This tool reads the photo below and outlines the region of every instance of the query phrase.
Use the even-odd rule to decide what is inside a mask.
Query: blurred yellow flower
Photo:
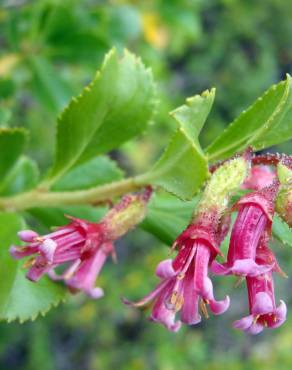
[[[158,14],[153,12],[147,12],[142,15],[142,19],[144,36],[147,42],[153,46],[158,49],[163,49],[167,46],[169,37],[168,36],[168,32],[166,28],[162,23],[160,18]]]
[[[8,76],[15,66],[19,61],[20,57],[16,54],[8,54],[0,59],[0,77],[3,77]]]

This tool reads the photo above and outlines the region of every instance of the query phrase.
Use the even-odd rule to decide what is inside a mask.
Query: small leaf
[[[236,152],[244,150],[246,147],[251,146],[256,150],[261,150],[288,140],[292,138],[292,78],[287,74],[287,79],[271,87],[245,111],[241,113],[207,149],[207,154],[209,155],[209,159],[213,161],[230,157]]]
[[[169,194],[155,194],[153,197],[149,205],[146,218],[141,225],[142,228],[155,236],[164,243],[171,245],[179,234],[185,229],[189,222],[194,208],[198,201],[198,198],[195,198],[191,201],[183,201]]]
[[[18,243],[17,232],[24,228],[24,222],[19,215],[11,213],[0,213],[0,269],[0,319],[5,320],[9,322],[17,319],[21,322],[29,319],[33,319],[40,313],[44,314],[53,306],[57,305],[60,301],[64,299],[65,289],[60,285],[53,283],[47,277],[42,278],[40,282],[36,283],[32,283],[25,278],[25,270],[21,267],[23,261],[17,262],[9,255],[9,247],[14,243]]]
[[[75,167],[58,180],[51,189],[58,191],[66,191],[86,189],[111,182],[119,180],[123,177],[123,171],[117,166],[116,162],[105,156],[100,156],[92,159],[80,165]]]
[[[36,162],[22,155],[15,165],[6,177],[0,186],[0,191],[1,195],[10,195],[26,191],[31,189],[37,185],[39,178],[39,170],[37,166]]]
[[[202,95],[197,95],[191,98],[187,99],[186,104],[173,111],[171,114],[176,120],[179,126],[171,141],[165,151],[149,173],[146,174],[142,177],[143,181],[162,186],[165,189],[183,199],[191,199],[208,177],[208,165],[207,160],[201,148],[198,140],[198,136],[206,120],[212,106],[216,90],[212,90],[203,92]]]
[[[19,157],[22,153],[25,147],[27,139],[27,133],[24,129],[16,128],[12,129],[4,128],[0,128],[0,176],[1,182],[15,164]]]
[[[280,217],[277,215],[275,215],[273,221],[273,229],[272,227],[273,236],[277,239],[282,243],[291,247],[292,247],[292,231],[286,223],[282,221]]]
[[[106,57],[100,72],[98,72],[93,82],[85,88],[80,96],[73,99],[58,120],[55,162],[49,174],[46,185],[51,184],[72,167],[105,152],[117,147],[126,141],[142,132],[146,127],[152,116],[155,105],[154,92],[154,87],[150,71],[146,69],[139,59],[127,51],[120,60],[113,49]]]

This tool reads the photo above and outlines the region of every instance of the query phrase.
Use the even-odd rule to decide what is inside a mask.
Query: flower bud
[[[205,189],[202,197],[193,218],[195,220],[203,213],[215,212],[219,219],[227,207],[229,198],[233,192],[239,188],[247,176],[250,166],[250,162],[246,155],[235,158],[226,162],[222,165],[214,172]]]
[[[149,188],[147,188],[144,193],[136,194],[135,195],[131,194],[124,196],[120,203],[109,211],[103,219],[102,222],[104,225],[106,232],[106,238],[110,240],[114,240],[119,238],[143,220],[146,214],[147,208],[147,204],[150,198],[152,190]]]

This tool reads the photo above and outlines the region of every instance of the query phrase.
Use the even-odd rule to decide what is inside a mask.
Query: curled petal
[[[272,328],[276,328],[280,326],[285,322],[287,313],[287,307],[284,301],[282,301],[281,299],[280,304],[277,308],[274,314],[276,319],[276,321],[269,326]]]
[[[239,329],[244,331],[248,330],[251,326],[253,322],[254,318],[253,314],[248,316],[244,317],[241,319],[234,322],[233,325],[234,328]]]
[[[161,278],[170,278],[175,276],[176,274],[175,270],[173,269],[172,262],[173,262],[172,259],[168,259],[161,261],[158,265],[156,269],[156,275]]]
[[[214,315],[218,315],[223,313],[229,308],[230,304],[230,300],[229,296],[226,296],[224,300],[217,301],[215,300],[210,300],[209,302],[210,308]]]
[[[39,237],[39,234],[34,231],[30,230],[21,230],[23,231],[19,231],[17,234],[20,239],[25,242],[30,243],[34,242],[34,239],[37,237]]]
[[[223,313],[228,309],[230,304],[230,300],[229,296],[226,296],[224,300],[218,301],[215,300],[213,290],[213,285],[211,280],[209,277],[205,277],[203,285],[203,290],[201,293],[203,299],[207,300],[210,306],[211,311],[216,315],[222,314]]]
[[[255,324],[254,322],[246,332],[253,335],[256,335],[263,331],[264,327],[263,325],[257,322]]]

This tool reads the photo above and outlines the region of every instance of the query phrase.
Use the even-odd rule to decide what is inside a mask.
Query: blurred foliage
[[[139,1],[113,0],[109,1],[45,0],[34,1],[16,0],[2,0],[0,6],[0,127],[26,126],[30,131],[30,152],[44,171],[52,161],[55,118],[72,96],[91,80],[106,51],[114,45],[119,51],[126,47],[140,55],[145,63],[153,69],[158,86],[161,105],[153,125],[145,136],[110,154],[128,173],[142,172],[160,153],[169,136],[169,124],[173,130],[176,124],[168,118],[168,111],[183,103],[185,96],[193,95],[213,86],[217,88],[216,100],[211,115],[201,135],[204,146],[217,136],[223,126],[235,117],[269,86],[292,72],[292,2],[285,0],[246,1],[236,0],[143,0]],[[153,274],[156,263],[167,255],[168,249],[143,231],[137,229],[118,244],[119,265],[106,265],[98,285],[105,287],[106,296],[98,302],[87,301],[83,296],[76,296],[69,302],[50,312],[46,318],[27,324],[1,324],[0,345],[0,369],[20,369],[93,370],[118,368],[124,370],[170,370],[179,368],[205,370],[288,369],[292,367],[290,320],[280,329],[252,338],[236,332],[230,326],[231,321],[245,315],[247,305],[244,287],[235,289],[231,278],[224,284],[221,280],[216,292],[221,297],[229,290],[233,304],[228,313],[219,318],[214,317],[193,328],[184,328],[175,335],[145,320],[146,313],[123,307],[119,297],[139,298],[157,282]],[[278,297],[292,304],[292,291],[288,281],[280,280]],[[292,269],[292,262],[288,248],[280,249],[276,243],[275,248],[286,271]],[[53,225],[55,213],[45,215],[44,227]],[[292,154],[291,143],[285,143],[280,149]],[[87,210],[74,209],[78,215]],[[39,217],[40,210],[34,210]]]

